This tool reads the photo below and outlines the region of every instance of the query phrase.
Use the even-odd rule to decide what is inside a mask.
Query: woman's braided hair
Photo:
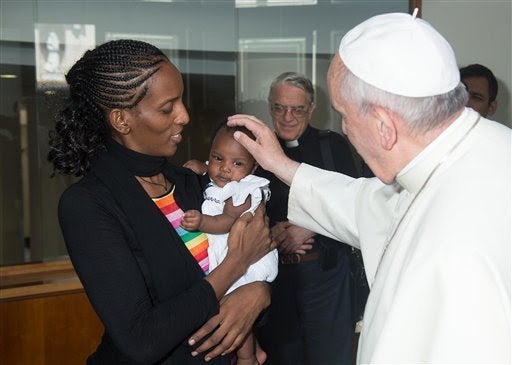
[[[48,160],[54,164],[53,174],[57,173],[83,176],[89,169],[91,161],[99,151],[105,148],[105,144],[111,133],[109,125],[106,119],[109,111],[115,108],[126,109],[136,106],[145,96],[149,87],[147,80],[158,70],[162,62],[168,62],[167,57],[156,47],[142,41],[128,40],[114,40],[101,45],[92,50],[86,52],[81,59],[76,62],[66,75],[66,80],[69,86],[70,97],[67,105],[59,114],[56,121],[55,130],[50,133]]]

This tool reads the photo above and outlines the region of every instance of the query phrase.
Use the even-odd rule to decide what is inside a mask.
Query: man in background
[[[484,117],[492,116],[495,112],[497,107],[497,103],[496,99],[498,90],[498,85],[497,80],[491,70],[484,66],[479,64],[472,64],[460,69],[460,74],[461,80],[467,88],[469,95],[469,99],[466,105],[467,106],[472,108],[478,112]]]
[[[347,365],[351,363],[352,341],[354,330],[354,320],[351,311],[352,294],[349,259],[351,247],[338,241],[289,222],[287,218],[289,187],[270,172],[260,169],[255,173],[270,180],[271,199],[267,204],[266,212],[269,217],[273,237],[277,240],[280,260],[278,276],[272,284],[272,297],[267,322],[259,331],[259,340],[268,357],[266,364],[275,365]],[[268,102],[275,133],[286,155],[295,160],[356,177],[356,169],[348,141],[338,133],[316,129],[310,125],[315,106],[315,93],[311,81],[303,75],[293,72],[285,72],[274,79],[269,89]]]

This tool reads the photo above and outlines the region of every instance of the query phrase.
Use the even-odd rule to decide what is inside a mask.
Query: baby
[[[181,226],[188,231],[200,230],[208,235],[209,246],[208,251],[210,272],[224,259],[228,249],[227,240],[229,230],[236,219],[245,212],[249,211],[254,212],[260,203],[264,204],[270,198],[269,181],[251,174],[257,169],[257,164],[251,154],[233,138],[234,131],[241,130],[248,135],[252,135],[247,129],[239,127],[230,127],[223,123],[218,129],[212,142],[209,159],[207,166],[207,171],[210,182],[206,187],[204,193],[204,201],[201,208],[202,212],[191,210],[185,212]],[[240,286],[253,281],[273,281],[277,275],[278,259],[277,250],[273,250],[257,262],[250,266],[246,274],[231,286],[228,293]],[[263,361],[266,356],[259,348],[253,335],[249,335],[237,352],[237,365],[255,365]],[[204,172],[204,165],[197,161],[190,161],[184,165],[198,173]],[[230,205],[229,214],[224,211],[225,205]]]

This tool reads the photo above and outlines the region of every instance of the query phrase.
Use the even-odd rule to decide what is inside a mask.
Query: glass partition
[[[46,160],[48,136],[56,112],[67,94],[64,75],[69,68],[86,50],[111,39],[132,38],[147,41],[160,47],[183,73],[185,84],[185,100],[192,120],[185,131],[185,138],[173,160],[174,164],[181,164],[191,158],[206,159],[212,127],[228,115],[239,112],[252,114],[269,121],[266,100],[271,79],[285,71],[300,71],[312,79],[316,89],[318,103],[312,123],[318,127],[340,131],[339,118],[331,111],[326,90],[325,77],[329,62],[345,32],[364,19],[383,12],[409,12],[410,1],[318,0],[158,0],[150,1],[25,0],[21,1],[1,1],[0,6],[0,251],[0,265],[50,260],[67,256],[56,217],[58,200],[61,193],[75,179],[61,176],[50,178],[51,166]]]

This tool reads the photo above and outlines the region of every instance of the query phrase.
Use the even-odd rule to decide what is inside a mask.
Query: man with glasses
[[[256,172],[270,180],[271,198],[267,205],[273,237],[277,240],[280,257],[279,275],[272,285],[272,299],[266,323],[259,331],[259,340],[268,357],[267,365],[283,364],[298,365],[304,364],[325,365],[350,364],[354,324],[351,314],[351,300],[349,258],[351,248],[347,245],[287,222],[289,187],[268,171],[261,170]],[[349,144],[341,135],[328,131],[321,131],[309,125],[315,108],[314,91],[311,81],[304,76],[294,72],[287,72],[278,76],[271,84],[268,100],[275,132],[286,155],[296,161],[354,176],[356,170]]]

